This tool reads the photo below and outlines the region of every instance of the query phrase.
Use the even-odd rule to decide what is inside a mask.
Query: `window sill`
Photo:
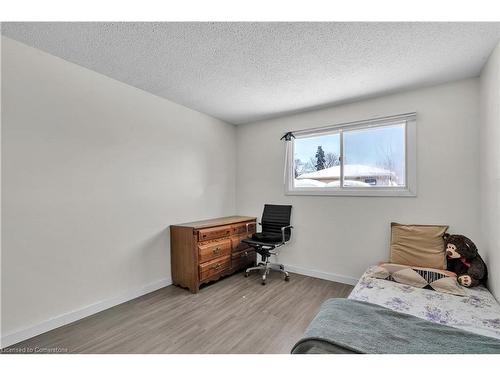
[[[286,191],[284,195],[294,196],[292,195],[303,196],[347,196],[370,197],[415,197],[417,196],[416,192],[410,190],[405,188],[400,189],[396,188],[389,189],[379,188],[369,188],[357,189],[353,188],[335,189],[326,189],[295,188],[295,189]]]

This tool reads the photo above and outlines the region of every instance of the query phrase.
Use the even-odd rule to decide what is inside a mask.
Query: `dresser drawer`
[[[256,252],[252,250],[246,250],[237,253],[233,253],[232,256],[232,266],[231,266],[233,270],[249,267],[254,265],[256,260]]]
[[[218,258],[208,262],[199,265],[199,270],[200,282],[218,275],[225,271],[229,270],[231,266],[231,256],[226,256],[224,257]]]
[[[232,230],[233,235],[246,234],[252,234],[256,232],[256,222],[248,222],[246,223],[241,223],[233,225]],[[248,233],[247,230],[247,223],[248,225]]]
[[[231,235],[231,226],[219,226],[221,227],[216,227],[204,229],[199,230],[198,235],[198,239],[199,241],[203,241],[220,238],[222,237],[226,237]]]
[[[230,239],[226,239],[224,240],[219,240],[201,244],[198,245],[198,255],[199,263],[207,262],[208,261],[223,256],[227,256],[231,254],[232,245]]]
[[[240,235],[231,237],[232,247],[232,252],[234,253],[242,251],[247,249],[251,247],[247,244],[240,242],[243,240],[251,237],[251,235],[249,235],[243,234],[245,235]]]

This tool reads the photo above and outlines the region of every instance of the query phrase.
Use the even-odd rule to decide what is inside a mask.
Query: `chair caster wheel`
[[[261,285],[266,285],[266,281],[264,279],[261,283]]]
[[[245,272],[244,275],[245,278],[249,277],[249,273],[247,272]]]
[[[285,276],[284,280],[288,282],[289,280],[290,282],[290,277],[289,276]]]

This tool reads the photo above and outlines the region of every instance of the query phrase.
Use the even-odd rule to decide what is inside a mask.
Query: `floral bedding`
[[[396,311],[408,314],[433,322],[454,327],[479,334],[500,339],[500,305],[485,287],[465,288],[465,297],[442,293],[427,289],[422,289],[386,280],[370,277],[376,266],[371,266],[363,275],[348,298],[380,305]]]

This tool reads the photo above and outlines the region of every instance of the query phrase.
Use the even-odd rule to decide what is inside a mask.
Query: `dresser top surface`
[[[257,217],[243,216],[226,216],[228,217],[223,217],[197,221],[179,224],[173,225],[171,226],[176,227],[188,227],[196,229],[200,229],[217,226],[228,225],[242,222],[251,221],[255,221]]]

